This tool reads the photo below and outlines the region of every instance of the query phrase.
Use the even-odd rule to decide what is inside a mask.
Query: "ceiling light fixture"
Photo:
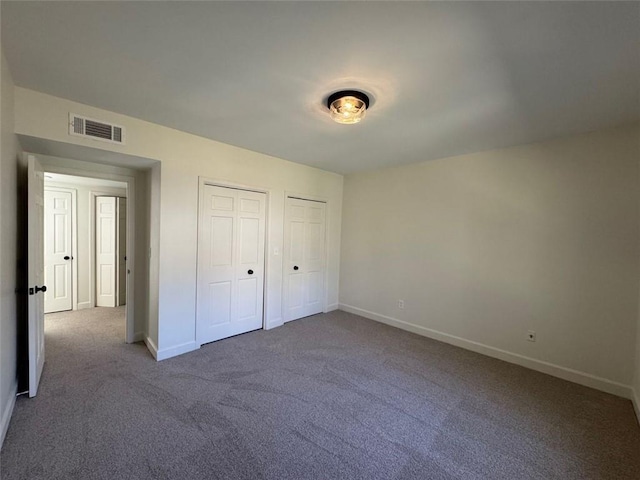
[[[369,106],[369,97],[365,94],[361,92],[353,90],[345,90],[334,93],[327,98],[327,107],[329,108],[331,117],[335,122],[343,124],[354,124],[360,122],[364,117]]]

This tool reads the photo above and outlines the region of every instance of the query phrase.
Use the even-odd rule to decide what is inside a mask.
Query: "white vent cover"
[[[69,135],[81,136],[112,143],[124,144],[124,127],[96,120],[70,113],[69,130]]]

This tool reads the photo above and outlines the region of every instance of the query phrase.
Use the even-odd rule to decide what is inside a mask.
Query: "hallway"
[[[114,423],[107,417],[119,409],[114,402],[125,385],[113,381],[118,372],[127,377],[125,371],[135,365],[137,372],[146,373],[145,367],[152,368],[157,365],[143,343],[128,345],[124,343],[125,329],[125,306],[113,308],[96,308],[47,314],[45,318],[45,349],[46,361],[37,397],[29,400],[25,395],[18,397],[13,416],[2,452],[1,479],[56,478],[60,475],[75,478],[67,472],[78,469],[91,450],[97,455],[107,441],[100,429]],[[123,411],[118,410],[117,416],[122,420]],[[99,427],[95,422],[104,423]],[[66,464],[60,462],[65,458]]]

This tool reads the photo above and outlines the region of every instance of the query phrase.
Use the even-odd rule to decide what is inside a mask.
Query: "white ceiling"
[[[640,3],[636,2],[472,2],[468,3],[378,2],[77,2],[2,2],[2,44],[16,84],[290,160],[341,173],[364,170],[526,143],[640,120]],[[360,88],[374,97],[370,111],[361,125],[332,124],[322,103],[331,92],[344,88]]]
[[[45,179],[44,181],[45,185],[52,183],[63,184],[67,184],[71,186],[81,186],[102,187],[127,188],[127,183],[104,179],[85,177],[55,173],[45,172]]]

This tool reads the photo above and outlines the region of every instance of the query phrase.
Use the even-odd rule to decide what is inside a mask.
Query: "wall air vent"
[[[70,114],[69,129],[69,134],[72,135],[86,137],[111,143],[124,144],[124,127],[119,126],[81,116],[74,114]]]

